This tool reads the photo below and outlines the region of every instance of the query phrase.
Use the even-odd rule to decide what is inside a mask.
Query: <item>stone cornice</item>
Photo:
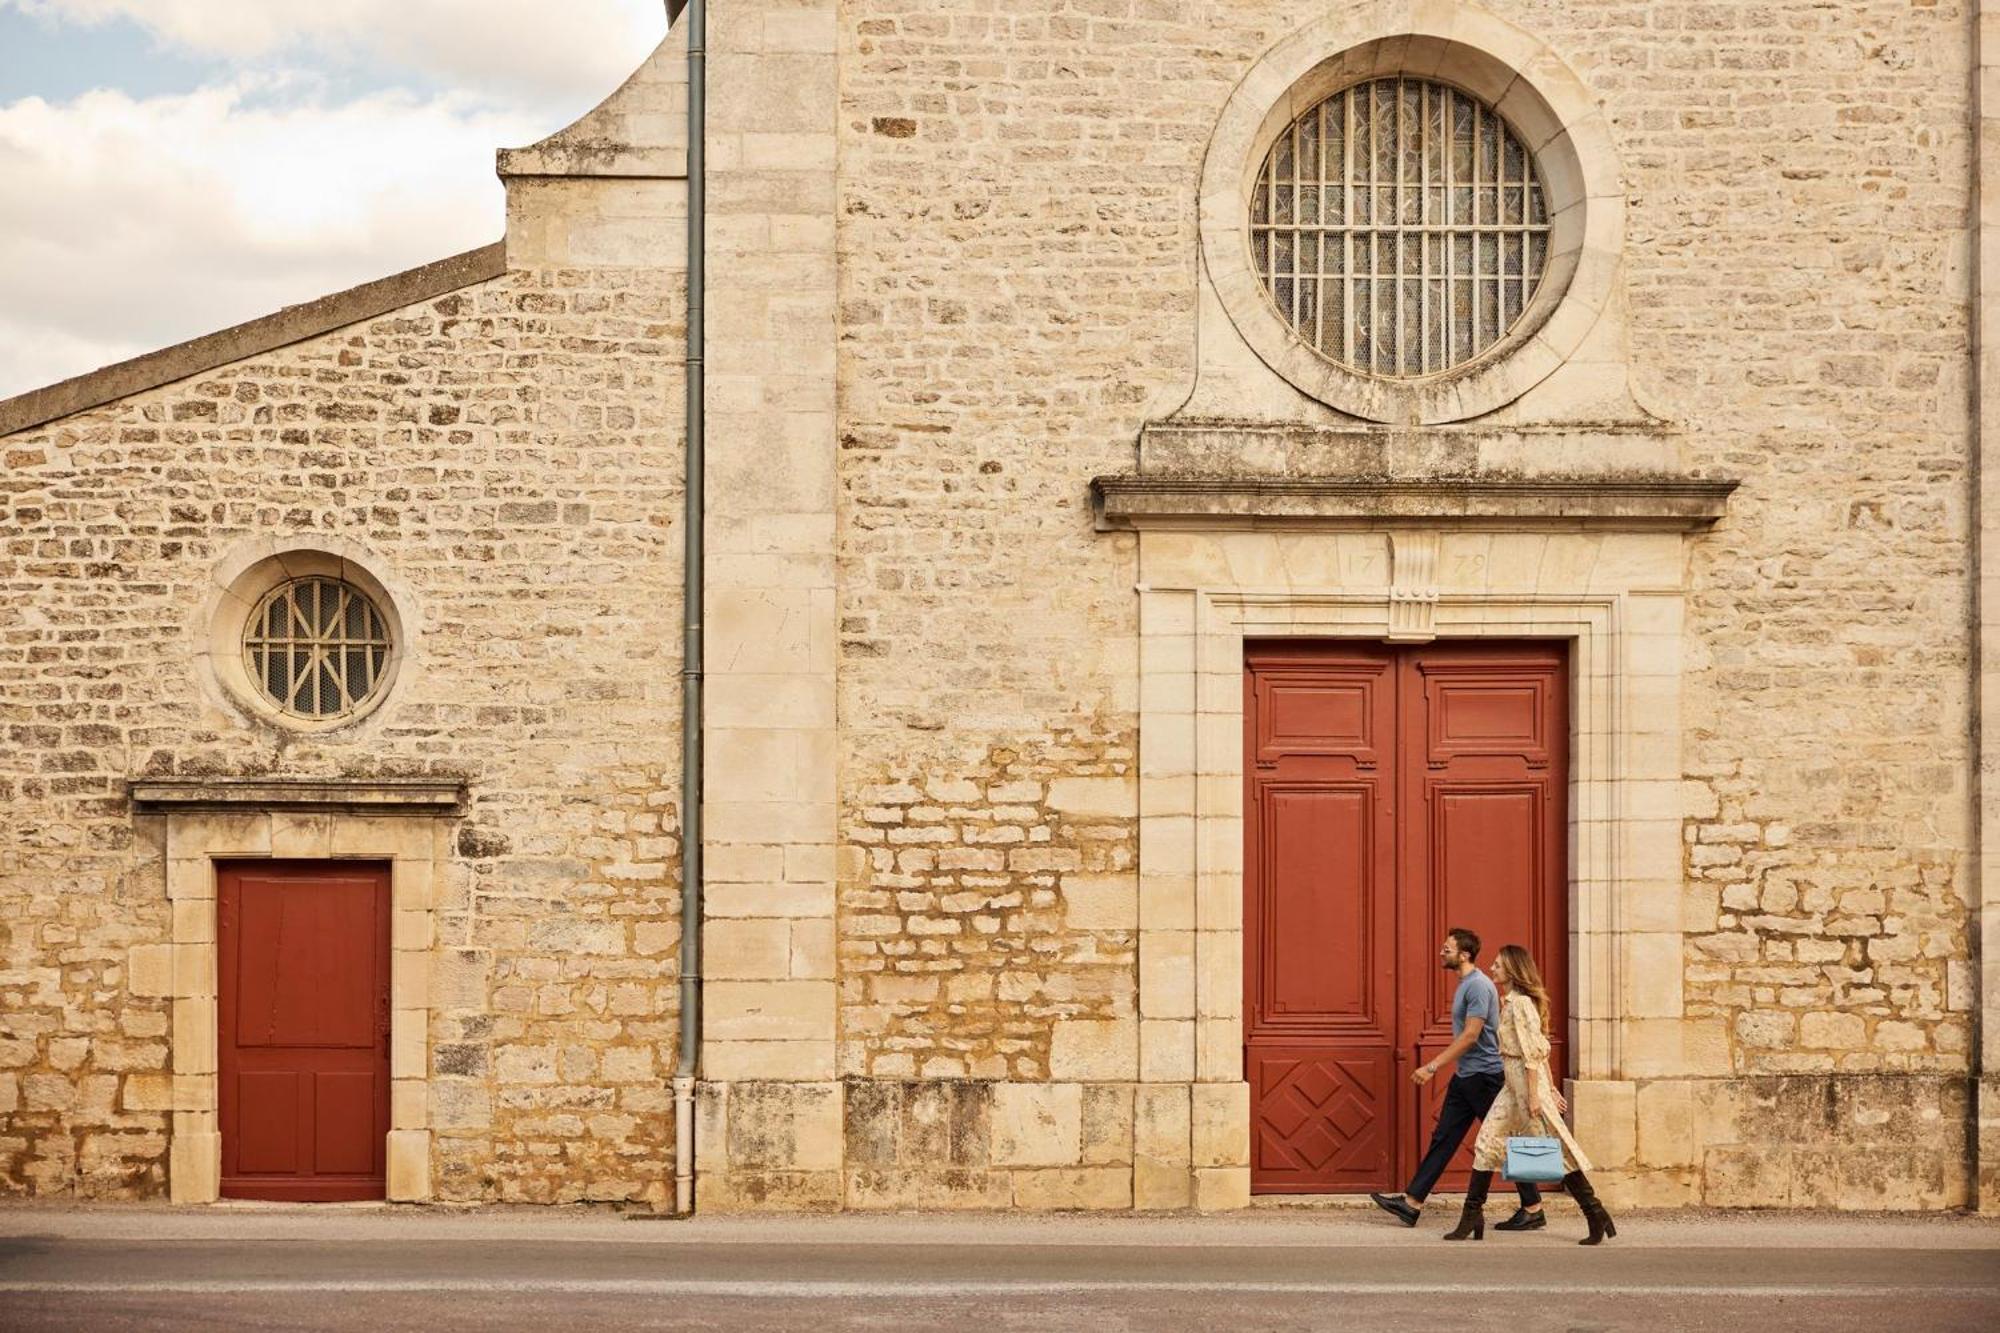
[[[451,779],[403,779],[309,780],[220,777],[133,779],[128,790],[136,812],[163,813],[189,811],[337,811],[350,814],[436,816],[462,813],[466,798],[465,783]]]
[[[1738,481],[1667,476],[1428,477],[1424,478],[1124,475],[1097,477],[1091,484],[1097,530],[1289,528],[1373,528],[1420,525],[1501,529],[1700,530],[1718,522]]]
[[[356,287],[8,399],[0,402],[0,436],[17,433],[213,370],[502,276],[506,272],[505,243],[496,243]]]

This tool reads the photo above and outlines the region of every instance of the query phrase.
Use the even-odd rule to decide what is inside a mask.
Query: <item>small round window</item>
[[[338,579],[318,576],[293,579],[274,588],[263,598],[245,625],[243,647],[245,670],[265,698],[289,717],[322,722],[346,717],[368,703],[382,686],[392,647],[387,620],[368,596],[352,584]]]
[[[1541,281],[1548,255],[1549,229],[1542,185],[1531,153],[1494,109],[1458,88],[1431,79],[1390,76],[1354,85],[1318,103],[1281,133],[1265,160],[1250,206],[1253,261],[1267,294],[1295,335],[1325,359],[1372,376],[1414,378],[1456,370],[1498,346],[1521,319]]]

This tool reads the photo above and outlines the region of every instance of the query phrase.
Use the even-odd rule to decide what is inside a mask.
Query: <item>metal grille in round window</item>
[[[358,588],[336,579],[309,576],[284,583],[265,596],[246,626],[244,648],[247,670],[267,699],[288,715],[314,721],[336,720],[355,711],[372,697],[381,684],[391,646],[384,617]]]
[[[1457,88],[1436,81],[1395,76],[1355,85],[1322,101],[1283,131],[1265,161],[1250,208],[1254,261],[1267,292],[1295,333],[1324,358],[1365,373],[1406,379],[1445,372],[1473,361],[1502,341],[1522,316],[1544,273],[1549,231],[1542,188],[1532,155],[1493,109]]]

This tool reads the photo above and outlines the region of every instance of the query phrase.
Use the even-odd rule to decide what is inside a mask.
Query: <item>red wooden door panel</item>
[[[1403,828],[1402,882],[1405,924],[1400,961],[1403,1033],[1414,1035],[1414,1061],[1420,1063],[1442,1051],[1451,1041],[1450,1014],[1457,978],[1436,965],[1444,931],[1462,925],[1480,935],[1482,970],[1504,944],[1521,943],[1535,956],[1551,989],[1554,1077],[1562,1079],[1567,985],[1566,773],[1568,744],[1565,654],[1554,645],[1444,644],[1411,651],[1402,660],[1401,786],[1413,815]],[[1399,1143],[1403,1145],[1402,1176],[1407,1177],[1420,1158],[1448,1082],[1440,1077],[1411,1100]],[[1470,1167],[1470,1135],[1443,1179],[1444,1189],[1460,1188]]]
[[[383,1198],[390,1095],[388,1050],[390,890],[387,866],[317,862],[224,864],[218,877],[219,1111],[223,1153],[221,1192],[226,1197],[310,1201]]]
[[[1258,1193],[1357,1191],[1400,1187],[1422,1154],[1446,1082],[1415,1088],[1407,1072],[1449,1043],[1453,978],[1436,965],[1444,930],[1464,924],[1485,940],[1482,964],[1504,943],[1525,943],[1542,962],[1556,1000],[1559,1037],[1567,978],[1564,844],[1567,736],[1565,654],[1554,645],[1444,645],[1419,648],[1293,642],[1251,646],[1246,658],[1245,1058],[1252,1094],[1252,1184]]]
[[[1335,656],[1274,649],[1253,658],[1246,725],[1253,843],[1247,870],[1246,1067],[1253,1087],[1252,1178],[1268,1193],[1368,1188],[1393,1162],[1393,1079],[1397,1010],[1394,986],[1394,791],[1385,762],[1394,754],[1394,660],[1387,651],[1363,645]]]

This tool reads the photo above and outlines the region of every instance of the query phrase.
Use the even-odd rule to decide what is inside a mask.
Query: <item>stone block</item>
[[[122,1109],[129,1112],[161,1112],[174,1110],[174,1075],[161,1073],[133,1073],[123,1077],[120,1104]]]
[[[397,1202],[427,1202],[432,1196],[431,1174],[432,1136],[428,1130],[412,1129],[399,1129],[389,1132],[387,1146],[387,1198]]]
[[[334,816],[326,814],[306,814],[280,812],[270,815],[271,857],[282,859],[325,859],[331,857]]]
[[[400,1079],[392,1081],[391,1128],[397,1130],[419,1130],[429,1128],[429,1085],[426,1080]]]
[[[1051,809],[1070,816],[1108,818],[1134,818],[1137,814],[1137,786],[1131,777],[1059,777],[1049,783],[1047,803]]]
[[[729,1041],[710,1038],[703,1043],[703,1077],[715,1080],[781,1080],[822,1081],[836,1077],[835,1045],[831,1040],[771,1040]]]
[[[1127,1210],[1133,1206],[1133,1173],[1130,1165],[1063,1168],[1022,1169],[1013,1172],[1014,1206],[1024,1209],[1047,1211]]]
[[[393,1009],[414,1011],[427,1010],[430,1003],[431,955],[427,952],[408,950],[396,950],[391,953],[391,1001]]]
[[[834,1083],[742,1082],[731,1087],[728,1105],[728,1158],[735,1172],[814,1172],[838,1170],[842,1155],[842,1088]]]
[[[1194,1080],[1196,1072],[1196,1024],[1190,1020],[1167,1020],[1145,1019],[1140,1024],[1140,1079],[1148,1083],[1188,1083]]]
[[[1165,1211],[1186,1209],[1193,1205],[1194,1175],[1189,1166],[1140,1157],[1133,1163],[1133,1208],[1143,1211]]]
[[[1632,1162],[1636,1152],[1636,1119],[1637,1085],[1626,1081],[1574,1081],[1570,1091],[1574,1132],[1585,1152],[1598,1167],[1622,1168]]]
[[[818,1213],[838,1211],[843,1201],[845,1179],[840,1171],[749,1172],[745,1171],[718,1172],[704,1165],[697,1156],[696,1207],[699,1214],[793,1213]]]
[[[844,1084],[845,1105],[843,1117],[844,1166],[879,1175],[903,1164],[901,1152],[902,1083],[852,1078]]]
[[[1245,1083],[1198,1083],[1191,1087],[1191,1161],[1196,1168],[1247,1167],[1249,1160],[1249,1085]]]
[[[702,957],[704,976],[716,979],[784,979],[791,975],[791,923],[781,919],[721,919],[705,921],[703,928]]]
[[[127,990],[134,996],[158,998],[174,995],[174,946],[167,944],[133,945],[127,952]]]
[[[437,874],[433,863],[427,859],[396,860],[391,871],[391,890],[394,909],[400,912],[428,912],[436,906]]]
[[[1142,931],[1139,941],[1139,1005],[1141,1014],[1148,1019],[1192,1019],[1195,1015],[1195,933],[1191,931],[1149,930]]]
[[[804,1041],[816,1039],[832,1041],[835,1009],[834,982],[816,980],[785,980],[781,981],[717,981],[704,988],[704,1037],[716,1041]]]
[[[422,1078],[428,1075],[429,1052],[428,1010],[391,1010],[391,1078]]]
[[[1013,1172],[975,1169],[948,1169],[920,1173],[920,1206],[927,1210],[994,1210],[1011,1208],[1013,1202]]]
[[[1866,1023],[1860,1014],[1832,1012],[1814,1012],[1801,1015],[1799,1021],[1799,1046],[1812,1048],[1857,1049],[1867,1045]]]
[[[1250,1172],[1248,1166],[1196,1168],[1193,1173],[1194,1208],[1202,1212],[1232,1211],[1247,1208],[1250,1204]]]
[[[1050,1059],[1050,1076],[1060,1080],[1135,1080],[1138,1075],[1138,1022],[1134,1019],[1096,1020],[1057,1020],[1053,1025]]]
[[[1635,1160],[1641,1168],[1678,1168],[1694,1166],[1699,1161],[1698,1150],[1700,1142],[1692,1086],[1686,1082],[1660,1081],[1637,1085],[1635,1099]]]
[[[184,1116],[191,1119],[198,1113],[177,1113],[169,1154],[169,1185],[171,1201],[176,1204],[197,1204],[214,1202],[219,1196],[221,1144],[220,1134],[212,1130],[184,1130],[179,1125]],[[205,1117],[210,1125],[213,1117]]]
[[[420,911],[397,911],[392,916],[392,948],[401,951],[429,951],[435,943],[434,914],[428,910]]]
[[[213,998],[176,998],[172,1005],[173,1071],[182,1074],[214,1074],[217,1069],[218,1046],[217,1005]]]
[[[1080,1158],[1084,1165],[1130,1164],[1133,1158],[1134,1124],[1134,1086],[1130,1084],[1097,1084],[1084,1086],[1081,1113]]]
[[[913,1211],[923,1207],[924,1173],[913,1169],[874,1169],[850,1170],[844,1172],[846,1208],[858,1211],[895,1210]]]
[[[216,897],[216,878],[213,863],[205,857],[200,858],[172,859],[167,862],[167,891],[169,899],[177,902],[212,900]]]
[[[216,909],[213,899],[183,899],[172,902],[173,939],[176,944],[211,943],[216,939]]]
[[[1702,1158],[1703,1202],[1715,1207],[1758,1208],[1782,1208],[1789,1205],[1792,1172],[1791,1149],[1783,1144],[1763,1144],[1754,1146],[1706,1149]]]
[[[1072,1166],[1081,1162],[1082,1130],[1082,1088],[1074,1083],[1039,1084],[1003,1083],[994,1085],[992,1097],[992,1164],[1005,1167]]]
[[[1132,874],[1111,875],[1066,875],[1061,882],[1065,924],[1073,930],[1135,931],[1139,926],[1137,876]]]

